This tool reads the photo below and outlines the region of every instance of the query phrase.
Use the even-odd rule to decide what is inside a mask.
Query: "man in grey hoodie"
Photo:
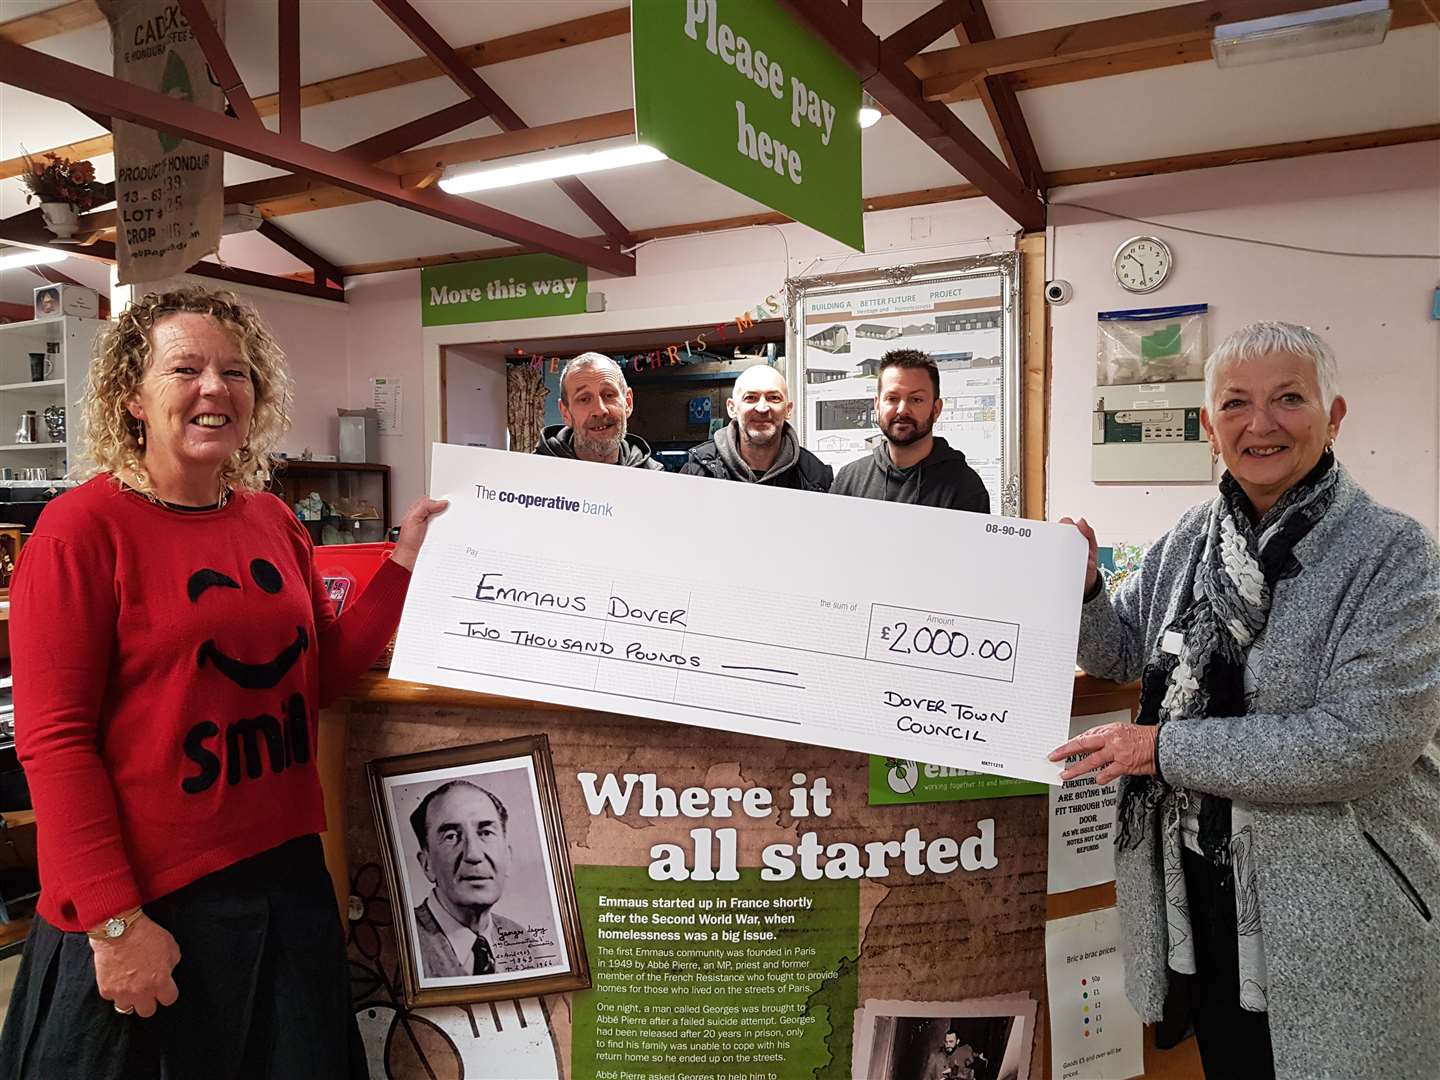
[[[876,445],[871,456],[849,463],[840,470],[831,489],[831,493],[989,514],[990,496],[980,477],[966,462],[965,455],[931,432],[943,409],[937,367],[928,354],[917,350],[904,349],[887,352],[881,359],[875,403],[876,419],[885,440]]]
[[[726,406],[732,422],[717,432],[715,439],[692,448],[679,471],[683,474],[698,475],[797,490],[828,491],[834,478],[831,468],[802,447],[789,421],[793,408],[786,381],[779,371],[763,363],[749,367],[737,378]]]
[[[633,392],[628,386],[621,368],[610,357],[594,352],[585,352],[569,361],[561,374],[559,406],[565,425],[546,427],[535,450],[536,454],[663,471],[663,465],[652,457],[649,446],[638,436],[628,433],[627,420],[633,412]]]

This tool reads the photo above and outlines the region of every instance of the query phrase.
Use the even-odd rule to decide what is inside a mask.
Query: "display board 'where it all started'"
[[[632,35],[637,139],[698,172],[858,250],[863,250],[859,109],[861,92],[858,80],[828,48],[770,0],[632,0]]]

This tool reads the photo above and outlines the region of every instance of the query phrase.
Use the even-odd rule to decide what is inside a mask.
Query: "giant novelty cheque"
[[[433,522],[415,569],[390,671],[394,678],[902,758],[1056,784],[1061,767],[1045,756],[1067,738],[1086,555],[1084,539],[1068,526],[738,484],[436,443],[430,489],[452,505]],[[691,558],[696,532],[718,539],[702,559]]]

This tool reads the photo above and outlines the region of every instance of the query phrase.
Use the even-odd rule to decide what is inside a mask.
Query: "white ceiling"
[[[1018,99],[1047,171],[1239,147],[1335,136],[1440,122],[1440,29],[1432,26],[1395,31],[1381,47],[1225,71],[1200,63],[1020,92]],[[628,35],[483,68],[480,74],[528,124],[536,125],[625,108],[632,102]],[[283,217],[283,226],[336,264],[347,265],[506,246],[490,237],[387,205],[363,204]],[[763,212],[765,208],[671,162],[586,177],[585,183],[628,228],[641,229]],[[368,0],[306,0],[301,9],[302,80],[307,83],[421,55],[418,49]],[[437,79],[304,110],[304,137],[334,149],[461,100],[461,92],[445,78]],[[454,45],[461,46],[616,8],[619,0],[415,0],[415,7]],[[886,117],[863,137],[863,190],[869,196],[948,186],[965,180],[892,117]],[[0,84],[0,159],[94,136],[103,130],[68,106]],[[987,11],[999,36],[1168,6],[1184,0],[987,0]],[[247,88],[256,96],[275,90],[275,5],[265,0],[228,0],[227,41]],[[599,230],[552,183],[487,193],[480,201],[573,234],[594,236]],[[31,46],[98,70],[109,70],[108,28],[96,25]],[[864,0],[865,22],[879,35],[890,33],[930,7],[934,0]],[[1000,146],[979,102],[953,105],[956,114],[998,155]],[[280,171],[227,154],[226,179],[230,184],[275,175]],[[0,0],[0,22],[57,6],[57,0]],[[18,180],[0,181],[0,216],[26,209]],[[488,119],[433,141],[448,142],[498,131]],[[223,251],[233,260],[258,257],[264,245],[229,241]],[[112,176],[109,156],[95,160],[101,179]],[[953,47],[957,39],[949,33],[933,47]]]

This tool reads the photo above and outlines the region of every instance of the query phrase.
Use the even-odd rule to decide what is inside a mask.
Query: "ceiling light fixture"
[[[882,117],[882,113],[873,97],[867,92],[862,92],[862,103],[858,116],[859,126],[863,129],[868,129],[878,122]]]
[[[240,203],[228,203],[223,206],[222,235],[229,235],[258,230],[263,223],[264,218],[260,210],[255,205]]]
[[[65,260],[68,256],[65,252],[56,250],[19,248],[0,248],[0,270],[12,269],[59,262]]]
[[[613,169],[665,160],[667,155],[657,149],[642,144],[630,144],[621,146],[556,157],[544,157],[460,173],[442,178],[438,186],[449,194],[462,194],[520,185],[538,181]]]
[[[1229,68],[1277,60],[1290,59],[1378,44],[1384,40],[1391,21],[1390,0],[1356,0],[1324,8],[1217,25],[1212,40],[1212,53],[1218,67]]]

